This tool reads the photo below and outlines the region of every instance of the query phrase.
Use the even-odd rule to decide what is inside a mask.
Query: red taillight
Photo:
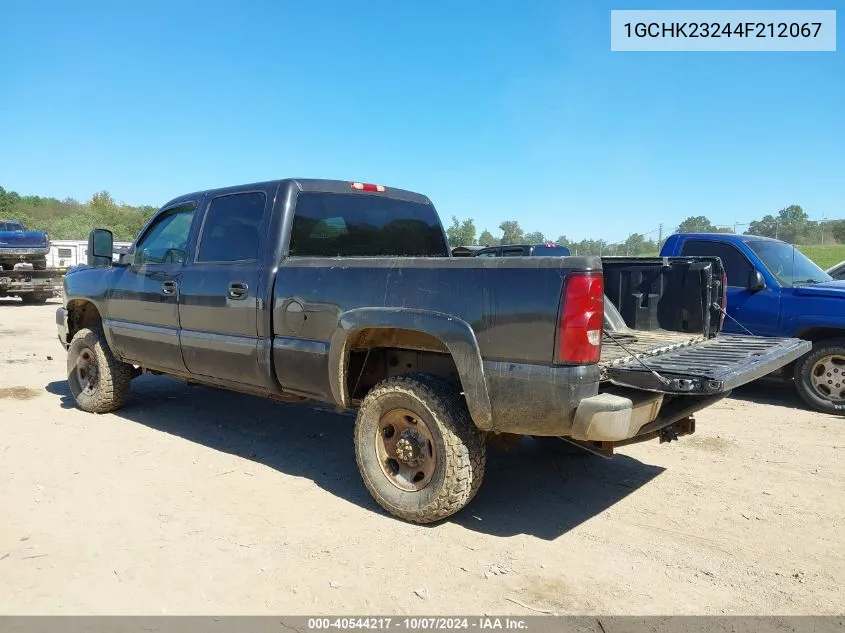
[[[360,191],[379,192],[385,192],[387,188],[382,185],[371,184],[367,183],[353,182],[350,184],[352,188]]]
[[[604,306],[603,279],[602,273],[571,273],[565,281],[559,323],[556,362],[560,364],[589,364],[598,362],[600,357]]]

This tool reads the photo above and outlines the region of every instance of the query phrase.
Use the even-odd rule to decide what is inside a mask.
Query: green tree
[[[564,246],[571,249],[571,243],[569,239],[564,235],[560,235],[555,242],[556,243],[562,246]]]
[[[537,244],[544,243],[547,241],[543,233],[538,231],[525,233],[524,238],[525,242],[529,244]]]
[[[781,227],[783,227],[782,232],[779,229],[779,239],[792,243],[798,243],[807,233],[809,228],[808,215],[800,205],[794,205],[794,204],[782,209],[778,213],[778,220]]]
[[[797,243],[809,233],[811,228],[807,214],[800,205],[791,205],[778,211],[777,216],[767,214],[760,220],[751,222],[745,234],[776,238],[791,243]]]
[[[480,234],[479,238],[478,243],[484,246],[495,246],[500,244],[500,240],[487,230],[486,229]]]
[[[706,216],[691,216],[680,223],[676,232],[679,233],[713,233],[718,232],[716,228]]]
[[[88,207],[95,212],[102,211],[116,211],[118,207],[111,195],[108,191],[103,190],[94,194],[88,203]]]
[[[474,245],[476,244],[476,229],[473,218],[469,218],[462,221],[453,215],[451,226],[447,228],[447,236],[451,247]]]
[[[764,216],[761,220],[753,221],[749,224],[748,228],[745,232],[746,235],[752,235],[766,237],[776,237],[779,230],[779,220],[770,214]]]
[[[499,228],[502,232],[501,244],[521,244],[525,242],[524,233],[519,224],[518,221],[504,221],[499,226]]]
[[[135,207],[127,204],[118,204],[107,191],[96,192],[86,204],[71,198],[59,199],[34,195],[21,196],[17,193],[0,188],[0,216],[17,219],[30,228],[36,230],[46,230],[52,239],[85,239],[92,228],[97,226],[112,229],[117,240],[125,241],[134,238],[144,223],[157,209],[152,206]]]
[[[828,229],[832,234],[835,240],[841,243],[845,243],[845,220],[837,220],[839,221],[830,222],[828,225]]]

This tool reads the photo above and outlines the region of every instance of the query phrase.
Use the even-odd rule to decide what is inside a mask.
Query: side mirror
[[[756,270],[752,270],[749,274],[747,289],[752,292],[756,292],[765,289],[765,281],[760,271]]]
[[[100,267],[112,265],[113,259],[113,233],[106,229],[95,229],[90,232],[88,239],[87,264],[92,267]]]

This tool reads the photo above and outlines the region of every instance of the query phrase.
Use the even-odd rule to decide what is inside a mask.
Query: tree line
[[[108,191],[97,192],[87,201],[81,202],[72,198],[59,199],[32,195],[21,196],[0,186],[0,218],[18,220],[32,230],[46,230],[52,239],[84,239],[93,227],[105,227],[113,230],[116,240],[127,241],[133,239],[143,225],[156,211],[157,207],[149,205],[134,206],[116,202]],[[538,231],[526,232],[515,219],[500,223],[498,236],[485,229],[478,235],[474,218],[460,219],[454,215],[446,232],[451,246],[539,243],[555,242],[569,248],[573,253],[605,255],[653,255],[659,252],[660,243],[649,236],[653,234],[632,233],[625,241],[614,242],[598,239],[571,240],[565,234],[554,238]],[[791,205],[749,223],[745,234],[771,237],[798,244],[845,243],[845,220],[812,221],[800,205]],[[688,217],[677,226],[667,231],[667,235],[673,232],[734,232],[734,226],[716,226],[705,215]]]
[[[503,221],[498,227],[500,232],[498,237],[485,228],[478,237],[474,218],[463,219],[453,216],[451,224],[446,230],[451,247],[472,245],[491,246],[499,245],[553,242],[568,247],[571,252],[579,254],[612,255],[656,255],[660,248],[659,240],[670,233],[733,233],[738,226],[717,226],[705,216],[689,216],[676,227],[668,229],[665,235],[658,234],[657,240],[647,237],[652,234],[632,233],[625,241],[611,242],[601,239],[585,239],[578,241],[571,240],[564,234],[555,239],[540,232],[525,232],[516,220]],[[744,234],[770,237],[796,244],[845,243],[845,220],[812,221],[800,205],[790,205],[773,214],[764,215],[761,219],[750,222]]]
[[[107,191],[96,192],[88,201],[83,202],[70,198],[59,200],[55,198],[32,195],[21,196],[16,191],[8,191],[0,185],[0,218],[20,221],[30,230],[45,230],[51,239],[85,239],[92,228],[97,227],[108,228],[113,231],[116,241],[131,241],[147,220],[157,211],[157,207],[148,205],[134,206],[116,202]]]

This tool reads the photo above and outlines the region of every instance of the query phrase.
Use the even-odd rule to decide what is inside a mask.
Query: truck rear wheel
[[[468,504],[481,485],[486,462],[486,449],[483,436],[471,420],[465,403],[456,389],[434,376],[423,374],[407,374],[386,379],[379,383],[368,393],[358,413],[355,426],[355,450],[358,467],[366,487],[375,500],[387,511],[397,517],[416,523],[430,523],[452,515]]]
[[[122,406],[129,389],[132,375],[131,366],[117,360],[109,348],[101,329],[82,328],[74,335],[68,348],[67,367],[69,389],[80,409],[93,413],[104,413],[116,410]]]
[[[838,415],[845,415],[845,339],[839,338],[819,341],[814,344],[812,351],[797,361],[794,368],[795,382],[798,393],[809,406],[818,411]]]

